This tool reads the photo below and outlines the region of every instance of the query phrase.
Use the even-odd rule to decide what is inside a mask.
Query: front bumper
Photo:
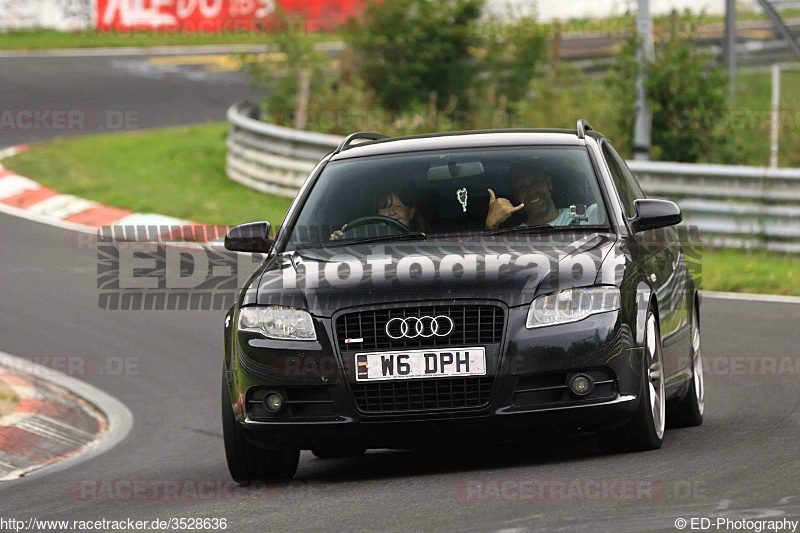
[[[618,427],[630,419],[638,404],[638,397],[631,395],[624,395],[602,403],[539,409],[523,412],[494,413],[461,417],[418,419],[372,422],[345,417],[328,421],[255,421],[246,417],[241,423],[248,431],[247,436],[254,444],[270,448],[279,447],[308,449],[346,442],[354,448],[413,448],[479,439],[489,441],[516,440],[536,437],[543,429],[566,432],[594,431]]]
[[[543,428],[571,432],[595,431],[619,427],[628,421],[638,406],[641,379],[642,351],[634,345],[630,329],[618,311],[596,315],[576,323],[529,330],[524,327],[527,308],[509,308],[504,337],[496,346],[487,346],[487,380],[491,379],[491,392],[482,405],[469,407],[368,412],[352,393],[357,386],[352,362],[353,354],[345,355],[327,339],[335,339],[332,319],[317,319],[318,343],[279,343],[237,333],[234,371],[229,373],[234,412],[254,444],[273,447],[309,448],[345,442],[355,447],[414,447],[467,438],[503,440],[528,438]],[[563,387],[573,373],[590,373],[601,385],[589,397],[577,398]],[[293,398],[302,398],[288,411],[273,416],[258,405],[266,390],[275,390],[286,394],[290,405]]]

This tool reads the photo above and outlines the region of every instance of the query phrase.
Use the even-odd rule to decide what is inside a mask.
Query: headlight
[[[238,330],[257,332],[269,338],[292,340],[317,340],[311,316],[306,310],[283,306],[267,306],[265,307],[244,307],[239,310]]]
[[[526,323],[526,328],[533,328],[577,321],[594,314],[620,309],[620,292],[618,288],[607,286],[568,289],[537,297],[530,306]]]

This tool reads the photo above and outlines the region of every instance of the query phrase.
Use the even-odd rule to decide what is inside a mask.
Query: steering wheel
[[[358,218],[347,224],[347,227],[343,233],[346,233],[354,229],[362,226],[383,223],[394,228],[404,234],[412,233],[412,231],[400,222],[393,218],[379,215],[372,215]]]

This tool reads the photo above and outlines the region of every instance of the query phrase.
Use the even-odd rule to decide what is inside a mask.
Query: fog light
[[[569,388],[572,393],[579,396],[584,396],[590,393],[593,388],[593,381],[590,376],[583,374],[576,374],[569,379]]]
[[[275,392],[270,392],[272,393],[267,394],[264,400],[264,404],[267,410],[273,413],[279,412],[283,407],[284,401],[281,395]]]

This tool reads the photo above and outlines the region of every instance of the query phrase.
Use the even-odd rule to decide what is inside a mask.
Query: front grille
[[[398,381],[386,381],[374,383],[355,383],[351,385],[357,406],[362,412],[387,412],[468,408],[480,407],[488,403],[491,395],[494,377],[469,377],[464,378],[430,379]]]
[[[504,308],[494,305],[453,305],[449,306],[405,307],[393,309],[383,309],[353,312],[341,315],[336,321],[336,330],[338,346],[342,352],[370,350],[415,348],[440,346],[497,343],[502,339],[504,320]],[[453,333],[445,337],[432,336],[393,340],[386,335],[385,328],[387,322],[393,318],[419,317],[428,316],[434,317],[440,315],[450,316],[454,323]],[[360,342],[345,343],[345,339],[364,339]]]

